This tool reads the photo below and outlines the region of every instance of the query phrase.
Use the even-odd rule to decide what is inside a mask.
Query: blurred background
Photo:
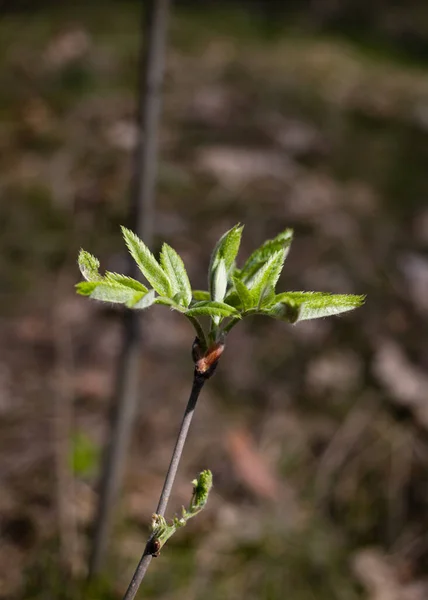
[[[295,238],[279,285],[281,290],[318,290],[369,295],[365,307],[344,316],[290,326],[268,320],[249,319],[233,330],[216,374],[203,390],[167,514],[171,516],[190,498],[191,481],[202,467],[212,469],[215,486],[206,510],[173,538],[149,570],[141,597],[162,599],[421,600],[428,598],[428,355],[426,351],[428,298],[428,20],[427,0],[400,2],[350,0],[214,2],[175,2],[169,22],[153,251],[165,240],[182,254],[194,288],[204,288],[210,250],[219,236],[238,221],[245,224],[241,257],[286,227],[295,228]],[[126,257],[118,226],[128,220],[132,157],[137,135],[135,120],[141,2],[41,2],[13,0],[0,3],[0,599],[81,599],[96,502],[96,493],[122,335],[122,311],[75,296],[73,285],[80,279],[75,259],[81,246],[100,257],[102,267],[123,272]],[[190,387],[192,329],[178,314],[157,306],[144,315],[139,403],[104,574],[87,598],[103,600],[121,598],[141,554]],[[74,577],[66,577],[60,567],[61,554],[73,563]]]

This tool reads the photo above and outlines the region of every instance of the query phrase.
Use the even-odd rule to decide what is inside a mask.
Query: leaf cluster
[[[165,305],[185,315],[193,323],[200,341],[207,347],[208,341],[213,342],[231,330],[233,326],[243,318],[250,315],[263,315],[290,323],[339,314],[361,306],[364,302],[364,296],[299,291],[276,293],[276,287],[294,235],[291,229],[284,230],[274,238],[266,241],[250,255],[241,268],[235,266],[240,245],[243,227],[238,224],[224,234],[217,243],[212,253],[208,273],[208,290],[193,290],[182,259],[172,247],[164,242],[158,261],[144,243],[129,229],[122,227],[123,236],[129,251],[139,268],[147,285],[133,278],[108,271],[102,276],[99,271],[99,260],[84,250],[80,251],[78,262],[82,274],[85,280],[77,284],[77,292],[97,300],[122,304],[132,309],[143,310],[155,304]],[[211,324],[207,339],[200,321],[200,317],[209,317]]]

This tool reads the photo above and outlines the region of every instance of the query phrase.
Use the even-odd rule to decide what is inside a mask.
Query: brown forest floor
[[[280,283],[282,289],[310,289],[369,294],[365,308],[343,317],[293,326],[254,320],[234,329],[218,372],[203,393],[170,506],[172,511],[188,500],[191,480],[202,467],[213,469],[215,486],[208,509],[172,540],[152,567],[145,590],[147,598],[305,600],[426,599],[428,487],[427,321],[428,299],[428,70],[374,54],[344,40],[283,33],[272,38],[259,34],[255,23],[238,14],[181,14],[172,20],[167,66],[156,228],[158,246],[165,239],[182,254],[195,288],[203,287],[210,250],[219,235],[237,221],[245,223],[243,254],[289,225],[295,228],[295,240]],[[57,568],[58,459],[65,446],[55,441],[65,423],[73,432],[75,497],[69,499],[77,513],[80,550],[74,560],[84,571],[87,533],[93,517],[99,450],[102,446],[120,338],[119,312],[75,296],[77,250],[81,246],[100,256],[104,267],[121,271],[124,259],[119,227],[126,217],[131,152],[136,134],[133,122],[138,20],[132,6],[107,6],[101,13],[87,9],[5,17],[0,23],[0,470],[1,480],[0,599],[81,599],[80,585],[63,582]],[[146,526],[157,498],[190,383],[192,330],[177,316],[161,307],[151,310],[143,321],[144,352],[141,358],[141,399],[105,586],[90,598],[119,598],[144,544]],[[72,414],[61,410],[72,402]]]

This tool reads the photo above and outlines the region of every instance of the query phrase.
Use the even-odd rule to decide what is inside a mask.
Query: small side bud
[[[195,362],[195,366],[197,374],[202,376],[207,379],[213,374],[218,363],[219,358],[223,352],[225,347],[223,342],[217,342],[210,347],[204,355]]]

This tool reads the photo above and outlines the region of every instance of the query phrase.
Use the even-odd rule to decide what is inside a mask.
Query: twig
[[[154,194],[157,165],[158,126],[161,104],[161,89],[164,67],[165,44],[167,20],[170,0],[151,0],[143,18],[143,29],[139,71],[140,75],[138,113],[139,136],[135,154],[131,193],[131,203],[130,218],[132,228],[150,245],[152,238],[154,214]],[[116,498],[121,482],[124,462],[137,401],[140,347],[139,320],[136,312],[131,311],[124,313],[123,328],[123,341],[117,374],[115,402],[111,420],[109,440],[105,455],[94,537],[89,566],[89,578],[100,571],[106,548]],[[134,276],[138,270],[135,262],[131,261],[130,274]]]
[[[167,505],[178,468],[183,449],[187,436],[199,395],[206,380],[213,373],[209,372],[202,374],[195,369],[195,371],[191,393],[185,411],[174,450],[158,504],[156,511],[159,516],[164,516]],[[135,597],[153,556],[154,550],[151,544],[151,539],[149,538],[140,561],[137,567],[123,600],[133,600]]]

